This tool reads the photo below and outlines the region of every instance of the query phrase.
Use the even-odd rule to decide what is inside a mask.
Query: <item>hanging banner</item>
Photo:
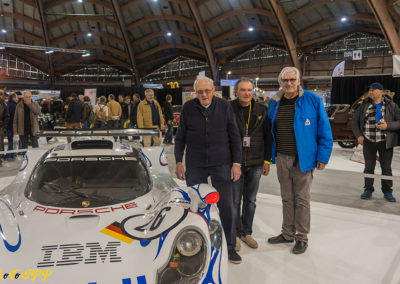
[[[393,55],[393,77],[400,77],[400,55]]]
[[[346,61],[341,61],[343,62],[338,63],[334,69],[332,75],[332,77],[340,77],[344,76],[345,62]]]
[[[94,108],[96,101],[96,99],[97,89],[85,89],[84,91],[84,95],[89,97],[92,105]]]

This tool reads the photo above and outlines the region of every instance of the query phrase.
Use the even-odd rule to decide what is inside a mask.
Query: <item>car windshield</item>
[[[69,157],[49,158],[43,161],[34,171],[29,182],[26,194],[27,198],[40,204],[49,206],[74,208],[89,207],[96,207],[121,203],[130,201],[147,193],[151,187],[150,179],[147,171],[142,161],[134,157],[108,156],[101,157]]]

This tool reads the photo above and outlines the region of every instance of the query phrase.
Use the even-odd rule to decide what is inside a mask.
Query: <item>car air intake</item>
[[[71,143],[71,148],[72,150],[87,149],[113,149],[113,142],[108,140],[88,140],[86,141],[75,141]]]

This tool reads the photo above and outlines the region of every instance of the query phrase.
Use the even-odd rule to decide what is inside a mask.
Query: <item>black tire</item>
[[[356,141],[351,141],[345,142],[341,141],[337,143],[343,148],[350,149],[355,147],[356,145]]]

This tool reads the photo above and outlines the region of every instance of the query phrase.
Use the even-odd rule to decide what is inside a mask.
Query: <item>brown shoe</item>
[[[258,244],[256,240],[250,235],[245,235],[247,236],[242,236],[241,239],[243,242],[247,244],[250,248],[254,248],[254,249],[258,248]]]
[[[240,251],[241,247],[241,242],[239,237],[236,237],[235,251]]]

